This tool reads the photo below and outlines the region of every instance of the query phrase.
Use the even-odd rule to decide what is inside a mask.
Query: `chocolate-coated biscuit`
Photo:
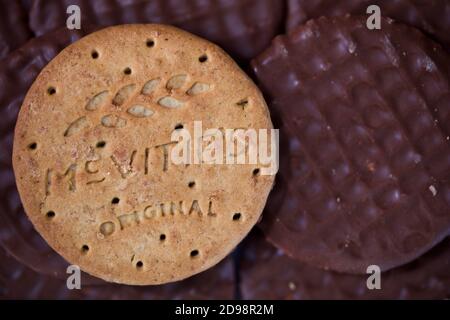
[[[365,273],[367,266],[375,264],[386,270],[406,263],[421,255],[445,237],[450,231],[450,77],[450,57],[440,46],[413,28],[382,19],[382,30],[367,30],[365,18],[347,17],[314,19],[294,30],[287,36],[277,37],[270,48],[252,62],[257,81],[267,97],[273,114],[278,114],[283,134],[289,139],[288,148],[280,149],[280,154],[289,158],[289,164],[280,166],[280,177],[287,177],[283,200],[277,200],[280,205],[268,207],[261,225],[269,240],[292,257],[322,268],[354,273]]]
[[[33,31],[38,35],[65,25],[67,17],[66,10],[69,5],[79,5],[82,16],[82,27],[87,23],[104,26],[131,23],[161,23],[174,25],[218,44],[236,59],[245,61],[252,58],[268,46],[271,40],[283,27],[284,1],[274,0],[227,0],[223,1],[201,0],[190,1],[144,0],[119,1],[101,0],[91,1],[87,0],[35,0],[30,13],[30,24]]]
[[[0,14],[0,59],[6,57],[8,53],[19,47],[32,37],[32,33],[28,26],[28,15],[20,0],[1,0],[0,5],[1,9]]]
[[[448,49],[450,50],[450,1],[446,0],[435,0],[431,1],[425,0],[349,0],[342,1],[328,0],[288,0],[287,6],[288,8],[287,29],[291,30],[308,20],[318,18],[322,16],[342,16],[346,14],[359,15],[365,15],[368,7],[371,5],[375,5],[379,6],[382,15],[410,25],[418,28],[430,35]]]
[[[281,299],[286,300],[361,299],[450,299],[450,239],[447,239],[418,259],[404,266],[380,274],[380,289],[368,289],[367,280],[373,273],[365,275],[358,275],[342,274],[313,267],[292,259],[266,241],[260,233],[252,232],[243,245],[242,259],[240,263],[240,288],[243,299]],[[374,284],[374,280],[369,280],[370,285]]]

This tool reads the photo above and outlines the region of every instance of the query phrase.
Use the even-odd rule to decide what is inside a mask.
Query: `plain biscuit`
[[[259,218],[273,183],[273,175],[254,174],[261,164],[229,165],[175,165],[168,160],[168,153],[173,146],[170,135],[174,129],[193,129],[194,121],[202,121],[203,128],[240,128],[271,129],[272,125],[267,107],[259,90],[230,57],[214,44],[173,27],[161,25],[123,25],[104,29],[89,35],[66,48],[43,69],[26,96],[19,114],[14,137],[13,162],[18,189],[26,212],[35,227],[48,243],[70,263],[79,265],[82,270],[108,281],[136,285],[159,284],[183,279],[213,266],[226,256],[246,235]]]

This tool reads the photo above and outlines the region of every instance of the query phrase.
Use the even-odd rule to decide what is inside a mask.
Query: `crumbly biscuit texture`
[[[178,144],[170,141],[174,130],[186,129],[193,134],[195,121],[201,121],[203,132],[210,128],[233,129],[241,128],[268,129],[272,127],[267,107],[258,89],[230,57],[214,44],[173,27],[161,25],[123,25],[104,29],[85,37],[64,50],[44,68],[30,89],[21,108],[15,130],[13,162],[18,189],[26,212],[35,227],[50,245],[71,263],[79,265],[86,272],[112,282],[140,285],[167,283],[182,279],[211,267],[227,255],[241,240],[258,220],[273,182],[273,176],[257,174],[261,164],[227,165],[207,164],[175,165],[170,159],[171,150]]]

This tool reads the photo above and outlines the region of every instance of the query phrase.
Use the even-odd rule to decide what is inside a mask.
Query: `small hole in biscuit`
[[[97,59],[99,57],[99,53],[95,50],[94,49],[91,53],[91,56],[93,59]]]
[[[49,95],[54,95],[56,93],[56,89],[55,88],[51,86],[51,87],[48,88],[47,91]]]
[[[258,176],[260,174],[260,170],[261,169],[257,168],[253,170],[253,176]]]
[[[90,249],[88,245],[83,245],[81,249],[82,253],[85,254],[90,250],[88,249]]]
[[[233,220],[236,221],[240,220],[241,218],[241,213],[235,213],[233,216]]]
[[[166,239],[166,235],[165,234],[161,234],[160,236],[160,240],[163,241]]]
[[[131,68],[127,67],[128,68],[125,68],[123,72],[124,72],[125,75],[130,75],[132,72]]]
[[[35,142],[31,143],[28,145],[28,147],[30,150],[34,150],[37,149],[37,143]]]
[[[188,187],[190,188],[193,188],[195,185],[195,181],[191,181],[188,183]]]
[[[50,219],[54,218],[56,214],[55,213],[54,211],[49,211],[46,213],[46,217]]]
[[[97,141],[96,147],[99,148],[104,148],[106,144],[106,142],[104,141],[99,141],[98,143]]]
[[[152,48],[150,47],[154,47],[155,43],[154,40],[150,39],[149,38],[146,42],[147,47]]]
[[[113,204],[118,204],[120,201],[121,200],[117,197],[114,197],[111,202]]]
[[[208,60],[208,56],[205,54],[201,55],[199,58],[199,62],[202,63],[206,62]]]
[[[137,261],[136,266],[137,269],[139,270],[143,268],[143,262],[141,261]]]
[[[183,124],[180,123],[176,125],[174,129],[176,130],[180,130],[184,128]]]
[[[190,256],[193,258],[199,255],[199,251],[197,250],[193,250],[190,252]]]

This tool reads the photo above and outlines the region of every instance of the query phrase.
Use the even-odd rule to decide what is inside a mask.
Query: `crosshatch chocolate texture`
[[[6,0],[1,3],[0,44],[0,299],[450,299],[450,37],[450,1],[391,0],[262,0],[126,1]],[[227,166],[175,166],[168,161],[172,129],[191,129],[196,120],[202,120],[205,128],[273,128],[279,129],[279,170],[275,178],[258,174],[259,165]],[[66,268],[73,263],[81,266],[81,290],[68,290]],[[67,6],[76,5],[81,9],[81,31],[66,28]],[[368,5],[377,5],[381,11],[381,31],[366,28]],[[381,289],[368,289],[368,265],[381,267]],[[145,23],[165,24],[120,26]]]
[[[436,0],[432,1],[416,0],[349,0],[342,1],[326,0],[287,0],[288,16],[286,20],[286,29],[291,30],[300,24],[304,23],[309,20],[318,18],[322,16],[342,16],[346,14],[359,15],[365,15],[369,5],[377,5],[384,16],[420,29],[434,39],[438,41],[448,49],[450,49],[450,10],[450,2],[447,0]]]
[[[274,111],[278,114],[289,137],[289,166],[282,168],[289,179],[287,190],[281,206],[266,214],[262,227],[271,241],[295,258],[321,268],[350,273],[365,273],[368,265],[376,264],[384,271],[413,260],[441,241],[448,233],[450,226],[449,204],[450,197],[449,168],[450,164],[449,87],[450,56],[442,48],[415,29],[383,19],[381,30],[367,30],[365,19],[346,16],[312,20],[292,31],[289,35],[276,38],[271,47],[253,61],[254,72]]]
[[[94,1],[86,0],[34,0],[29,17],[29,24],[32,31],[37,35],[41,35],[58,28],[65,26],[66,20],[65,10],[70,5],[78,5],[83,13],[84,23],[106,26],[130,23],[161,23],[173,25],[200,36],[216,43],[225,49],[239,61],[247,61],[263,50],[270,44],[271,39],[283,29],[283,16],[285,5],[284,1],[274,0],[251,0],[191,1],[143,0],[121,1],[99,0]]]

